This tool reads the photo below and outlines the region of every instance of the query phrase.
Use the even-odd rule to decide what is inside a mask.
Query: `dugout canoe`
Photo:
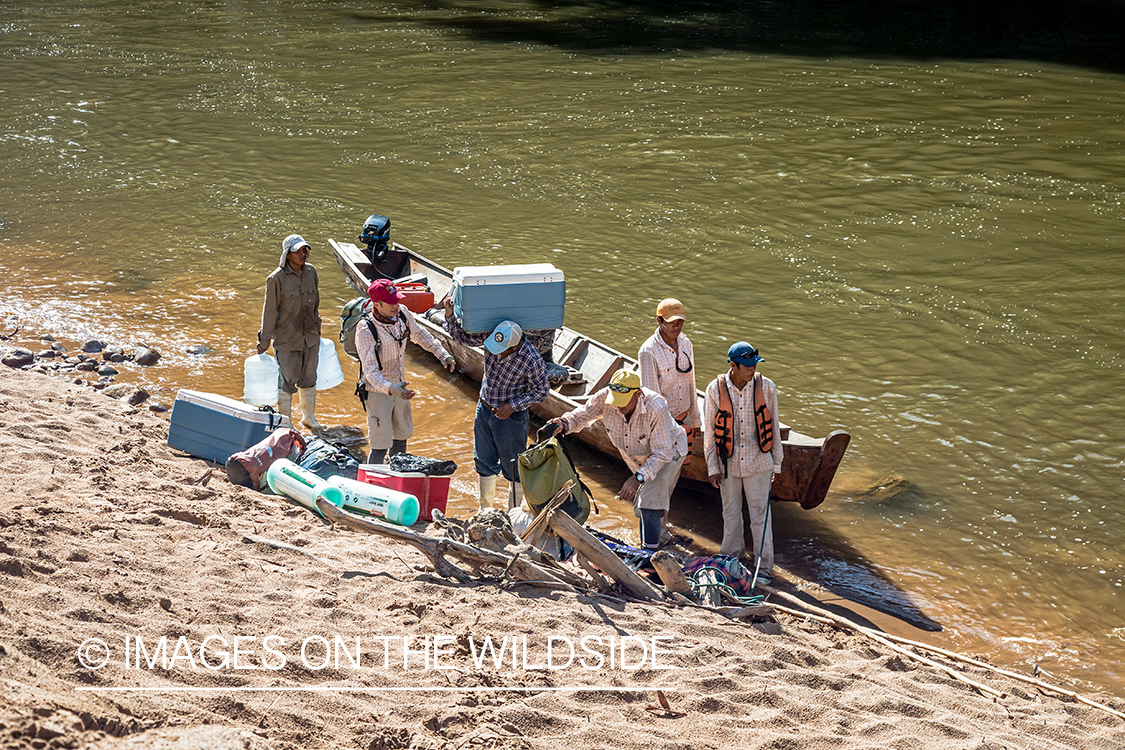
[[[452,271],[395,242],[380,263],[372,263],[363,249],[354,244],[330,239],[329,244],[347,283],[360,294],[365,295],[368,285],[377,278],[398,279],[414,275],[424,276],[435,295],[436,305],[426,314],[417,316],[419,321],[454,356],[462,372],[479,382],[483,375],[484,354],[480,348],[456,345],[441,324],[444,313],[440,302],[452,286]],[[797,502],[805,509],[813,509],[823,502],[850,440],[847,431],[834,431],[822,439],[801,434],[782,423],[781,431],[784,453],[782,473],[773,481],[771,496],[773,500]],[[554,362],[578,371],[581,376],[552,389],[545,401],[532,408],[532,413],[544,420],[559,416],[581,405],[592,394],[607,384],[614,371],[623,367],[638,369],[636,359],[564,326],[555,332],[552,347]],[[586,444],[618,460],[620,456],[599,420],[576,436]],[[699,439],[694,442],[692,456],[683,466],[682,477],[706,484],[708,471],[702,453],[703,441]],[[702,415],[704,393],[697,390]]]

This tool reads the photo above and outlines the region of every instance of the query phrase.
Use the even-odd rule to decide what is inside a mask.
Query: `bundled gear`
[[[308,441],[306,448],[301,453],[295,462],[301,467],[324,479],[334,476],[340,476],[351,479],[357,479],[359,463],[350,453],[345,446],[331,443],[315,436]]]
[[[302,436],[294,430],[286,428],[280,428],[275,430],[263,440],[249,448],[231,455],[224,466],[231,483],[258,490],[269,467],[278,459],[287,458],[306,449],[306,442]]]
[[[419,473],[429,476],[449,476],[455,473],[456,464],[452,461],[412,455],[404,452],[394,453],[392,448],[392,454],[389,460],[389,466],[391,470],[404,473],[408,472]],[[396,441],[405,445],[405,441]]]
[[[571,479],[575,482],[569,498],[559,507],[581,525],[589,518],[592,502],[592,494],[580,477],[565,447],[557,437],[552,436],[521,453],[518,458],[518,468],[524,501],[537,517],[560,489]]]

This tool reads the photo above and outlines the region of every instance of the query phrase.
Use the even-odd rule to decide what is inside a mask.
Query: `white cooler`
[[[167,444],[194,456],[224,464],[231,455],[257,444],[278,427],[292,427],[289,419],[276,412],[259,410],[240,401],[215,394],[181,389],[177,394],[171,413]]]
[[[458,267],[454,269],[454,313],[467,333],[487,333],[492,331],[498,323],[506,319],[513,320],[526,330],[559,328],[563,325],[565,300],[565,282],[563,272],[549,263],[534,264]]]

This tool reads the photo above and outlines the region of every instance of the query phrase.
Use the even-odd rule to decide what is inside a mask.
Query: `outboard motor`
[[[390,248],[390,220],[388,216],[373,214],[367,218],[358,240],[365,245],[367,254],[372,263],[378,263],[384,260],[387,253]]]

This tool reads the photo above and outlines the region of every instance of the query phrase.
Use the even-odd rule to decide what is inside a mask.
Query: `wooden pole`
[[[566,513],[556,510],[549,513],[548,522],[555,534],[565,540],[578,552],[619,583],[628,591],[639,598],[651,601],[663,601],[664,597],[659,590],[632,570],[613,552]]]
[[[670,591],[690,596],[692,590],[680,564],[666,551],[662,550],[654,554],[651,561],[665,587]]]

